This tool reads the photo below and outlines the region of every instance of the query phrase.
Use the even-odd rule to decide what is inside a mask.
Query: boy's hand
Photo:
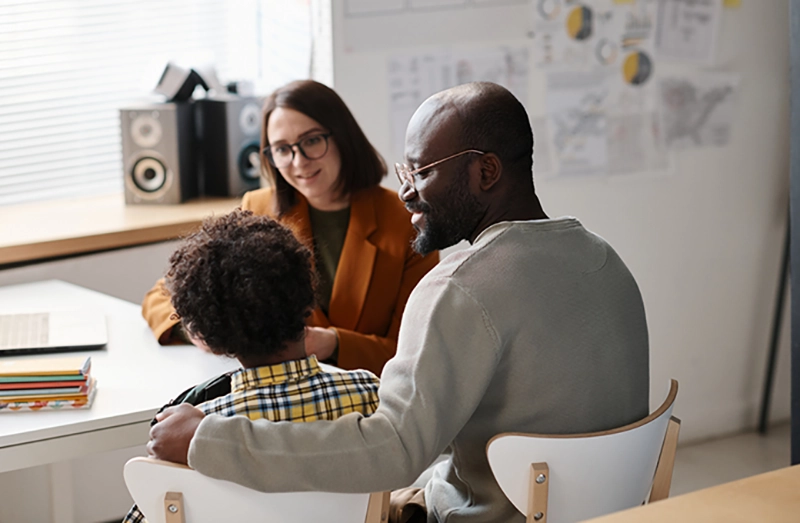
[[[150,440],[147,445],[148,454],[157,459],[188,465],[188,453],[191,440],[205,415],[202,411],[188,404],[184,403],[174,407],[171,407],[156,415],[157,423],[150,429]]]

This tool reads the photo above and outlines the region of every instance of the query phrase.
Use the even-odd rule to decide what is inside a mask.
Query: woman
[[[313,249],[318,280],[318,306],[308,320],[305,341],[307,353],[346,369],[367,369],[379,375],[384,365],[395,353],[400,321],[407,299],[416,284],[438,261],[438,252],[422,257],[410,248],[415,234],[407,212],[395,193],[378,185],[386,172],[385,162],[367,139],[341,98],[332,89],[313,81],[296,81],[278,89],[266,99],[263,116],[261,165],[272,186],[246,193],[241,208],[273,217],[292,229],[301,241]],[[161,344],[186,342],[167,293],[160,280],[145,298],[141,312]]]

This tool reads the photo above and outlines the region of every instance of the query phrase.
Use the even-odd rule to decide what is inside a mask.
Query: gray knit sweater
[[[485,447],[489,439],[500,432],[573,433],[606,430],[647,416],[649,383],[648,338],[642,297],[632,275],[612,248],[573,218],[561,219],[498,223],[484,230],[471,247],[448,256],[420,281],[407,303],[400,331],[397,354],[385,367],[379,392],[381,406],[369,419],[353,413],[335,421],[294,424],[209,416],[202,421],[190,447],[189,464],[203,473],[265,491],[298,491],[371,492],[407,486],[449,446],[451,458],[439,464],[425,491],[430,521],[471,522],[525,521],[497,487],[486,460]]]

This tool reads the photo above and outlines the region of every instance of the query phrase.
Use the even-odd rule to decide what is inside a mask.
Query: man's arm
[[[148,454],[158,459],[188,465],[188,456],[189,444],[205,414],[199,409],[185,402],[177,406],[168,408],[156,415],[157,423],[150,429],[150,440],[147,445]]]
[[[263,420],[252,421],[240,416],[228,418],[212,415],[203,418],[183,408],[180,427],[163,424],[161,432],[154,429],[150,449],[157,457],[182,461],[186,443],[191,439],[188,457],[189,465],[207,475],[236,482],[261,491],[299,491],[370,492],[407,486],[446,448],[473,414],[492,378],[499,358],[499,342],[485,310],[462,289],[445,277],[425,279],[422,292],[414,291],[402,323],[398,355],[385,366],[379,391],[381,406],[368,418],[353,413],[336,420],[307,423],[274,423]]]

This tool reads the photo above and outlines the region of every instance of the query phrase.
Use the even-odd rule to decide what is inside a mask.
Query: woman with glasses
[[[368,140],[345,104],[333,90],[315,81],[297,81],[280,88],[268,97],[263,108],[261,166],[271,186],[244,194],[241,208],[273,217],[292,229],[301,241],[313,249],[317,277],[317,306],[308,319],[305,340],[307,353],[346,369],[365,368],[379,375],[385,363],[394,355],[401,317],[406,301],[417,282],[438,262],[438,252],[420,256],[410,247],[416,235],[407,212],[395,193],[378,185],[387,172],[385,162]],[[160,280],[144,299],[142,313],[161,344],[187,342]]]

